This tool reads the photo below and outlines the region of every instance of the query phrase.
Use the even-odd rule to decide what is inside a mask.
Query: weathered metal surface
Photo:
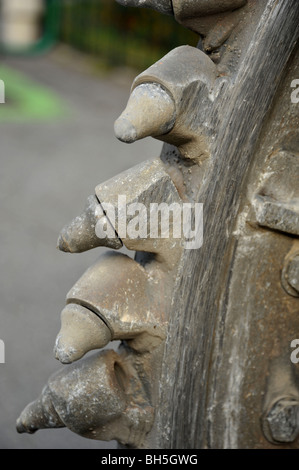
[[[206,52],[210,52],[219,48],[230,36],[234,30],[244,18],[246,11],[242,7],[248,2],[245,0],[226,0],[228,1],[216,0],[209,1],[203,0],[199,0],[192,2],[185,0],[172,0],[174,15],[177,21],[186,27],[202,35],[203,39],[203,47]]]
[[[138,165],[127,171],[120,174],[108,181],[98,185],[96,188],[96,194],[101,203],[110,203],[114,207],[119,207],[114,222],[117,233],[123,233],[122,237],[122,241],[128,249],[155,254],[156,261],[160,262],[160,269],[172,270],[180,255],[182,248],[182,237],[175,238],[173,219],[170,213],[169,224],[169,236],[164,236],[162,232],[161,219],[157,219],[157,233],[153,234],[151,223],[153,212],[153,204],[159,204],[164,203],[168,208],[173,204],[180,208],[183,202],[178,190],[166,170],[160,159],[155,159]],[[129,230],[136,216],[136,210],[140,213],[142,220],[146,221],[144,229],[144,234]],[[119,196],[124,197],[125,204],[122,206],[119,202]],[[142,204],[141,208],[138,204]]]
[[[127,410],[141,402],[133,425],[122,407],[122,393],[107,387],[104,395],[120,401],[105,434],[101,422],[91,415],[80,421],[76,411],[65,413],[69,392],[61,386],[50,393],[49,408],[58,427],[63,422],[79,434],[91,437],[87,430],[89,421],[97,439],[117,438],[122,444],[151,448],[298,448],[299,365],[290,360],[290,345],[298,330],[298,167],[298,110],[290,99],[290,86],[298,75],[299,8],[297,0],[200,1],[142,2],[131,0],[122,4],[153,7],[169,14],[171,6],[177,20],[201,33],[205,50],[210,56],[195,48],[178,48],[139,76],[133,83],[131,99],[116,133],[124,142],[150,135],[165,141],[160,161],[147,162],[96,187],[96,197],[103,210],[105,202],[117,205],[118,195],[126,195],[130,203],[142,203],[147,207],[152,202],[182,203],[187,201],[204,203],[204,242],[201,249],[187,250],[181,240],[120,236],[119,217],[108,221],[121,242],[128,248],[137,251],[135,259],[129,261],[121,255],[106,258],[85,274],[68,296],[68,308],[73,309],[62,328],[66,340],[67,360],[77,360],[78,354],[71,356],[69,338],[73,333],[73,322],[83,320],[83,339],[79,338],[80,354],[111,339],[122,338],[124,350],[120,353],[125,365],[132,368],[135,381],[147,395],[127,392]],[[80,221],[64,231],[68,246],[79,246],[84,250],[95,246],[91,228],[97,222],[92,209],[84,216],[83,239]],[[40,416],[41,406],[39,401],[23,413],[18,430],[27,430],[44,425],[44,410]],[[99,330],[99,342],[86,340],[91,323]],[[105,356],[100,354],[89,370],[100,369]],[[153,116],[142,116],[144,99],[148,110],[153,109]],[[82,371],[84,360],[71,366],[71,371]],[[87,407],[88,398],[82,393],[78,399]],[[148,408],[149,401],[155,409],[155,419],[150,418],[153,410]],[[62,403],[62,414],[54,411],[58,403]],[[90,318],[91,312],[97,316],[96,326]],[[133,439],[128,429],[131,425],[136,432]],[[101,409],[98,414],[105,422],[106,416]]]
[[[239,213],[239,224],[235,226],[238,213],[244,206],[248,194],[256,195],[261,173],[264,169],[266,156],[282,147],[292,154],[298,146],[298,114],[290,102],[290,84],[296,75],[296,56],[288,64],[289,75],[278,89],[298,36],[298,9],[296,3],[249,2],[251,17],[247,29],[240,30],[238,39],[231,38],[231,45],[223,53],[221,68],[227,65],[227,82],[211,110],[205,108],[206,120],[211,119],[215,127],[211,158],[198,171],[192,168],[192,181],[187,180],[188,170],[183,161],[166,146],[161,158],[172,166],[180,164],[187,191],[191,194],[191,186],[197,187],[195,198],[204,202],[205,223],[203,248],[197,252],[184,252],[181,266],[184,272],[192,273],[192,281],[181,275],[175,290],[162,369],[160,395],[155,430],[159,437],[159,446],[172,448],[229,447],[268,447],[260,426],[262,399],[270,360],[264,359],[279,355],[288,356],[290,342],[298,329],[295,303],[288,301],[280,287],[280,272],[284,258],[291,246],[292,240],[275,232],[267,233],[261,229],[254,232],[251,220],[247,223],[249,208]],[[265,131],[265,122],[272,101],[277,92],[276,116]],[[251,186],[245,175],[258,161],[262,163],[253,175]],[[183,366],[193,364],[193,374],[186,374]],[[294,23],[285,25],[291,9]],[[257,141],[262,147],[257,155]],[[254,28],[254,36],[247,36]],[[189,402],[197,405],[189,408]],[[178,359],[184,355],[184,362]]]

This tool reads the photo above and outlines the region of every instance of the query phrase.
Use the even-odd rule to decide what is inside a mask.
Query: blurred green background
[[[17,49],[1,44],[2,52],[13,54],[33,54],[43,52],[57,43],[62,43],[96,58],[102,67],[126,66],[142,70],[158,60],[173,48],[185,44],[196,46],[198,38],[196,34],[187,30],[175,22],[173,17],[162,15],[149,9],[124,7],[118,4],[113,0],[44,0],[45,10],[40,19],[40,39],[29,48]]]
[[[60,37],[61,41],[81,50],[100,57],[109,65],[125,65],[140,69],[146,68],[159,59],[172,49],[183,44],[196,45],[198,36],[177,24],[173,18],[158,13],[148,9],[123,7],[112,0],[62,0],[61,5],[61,24]]]

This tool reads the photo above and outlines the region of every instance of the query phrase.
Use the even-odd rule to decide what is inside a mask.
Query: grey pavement
[[[121,70],[102,76],[80,57],[58,49],[43,57],[33,58],[6,58],[2,61],[13,70],[24,74],[56,94],[68,112],[66,116],[48,121],[0,122],[1,148],[0,193],[1,200],[0,209],[0,277],[0,338],[5,342],[6,364],[0,364],[0,449],[78,449],[115,448],[116,442],[107,443],[89,440],[78,436],[67,429],[43,430],[31,435],[16,433],[15,422],[24,407],[38,396],[50,375],[63,366],[53,358],[53,348],[56,336],[60,328],[60,313],[65,304],[65,296],[74,283],[106,248],[101,248],[80,254],[68,254],[59,252],[55,246],[60,229],[82,210],[89,195],[93,193],[97,184],[142,161],[159,155],[163,144],[151,138],[129,145],[118,142],[113,133],[113,123],[125,107],[133,75],[131,71]]]

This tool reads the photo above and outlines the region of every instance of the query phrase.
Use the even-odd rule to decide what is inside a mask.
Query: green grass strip
[[[0,122],[22,122],[42,120],[52,120],[55,118],[63,118],[68,114],[67,105],[63,103],[61,98],[49,89],[35,82],[20,72],[6,66],[0,65],[0,79],[3,80],[5,87],[5,103],[0,105]]]

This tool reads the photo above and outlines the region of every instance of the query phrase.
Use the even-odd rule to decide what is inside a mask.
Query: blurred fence
[[[60,40],[73,47],[99,57],[109,65],[125,65],[140,69],[144,69],[159,59],[173,48],[184,44],[197,45],[198,36],[177,24],[173,18],[165,16],[148,9],[129,8],[123,7],[112,0],[61,0],[61,21]]]

